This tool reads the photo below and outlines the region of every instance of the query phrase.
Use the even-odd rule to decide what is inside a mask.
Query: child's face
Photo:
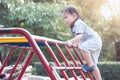
[[[75,13],[71,14],[67,13],[68,12],[63,12],[62,15],[63,19],[65,24],[69,26],[76,20],[77,16]]]

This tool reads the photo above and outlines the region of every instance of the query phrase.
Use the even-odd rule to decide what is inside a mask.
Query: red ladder
[[[9,48],[9,51],[0,69],[0,73],[1,75],[4,69],[7,64],[10,57],[13,56],[12,54],[14,50],[14,49],[18,48],[16,49],[20,48],[21,50],[15,64],[12,69],[10,76],[9,75],[8,80],[11,80],[12,76],[16,69],[26,50],[28,51],[28,53],[23,63],[22,68],[19,75],[18,74],[17,80],[21,80],[22,77],[24,73],[32,58],[33,54],[36,54],[39,61],[41,63],[49,77],[52,79],[50,80],[60,80],[62,79],[58,73],[57,70],[59,70],[65,80],[70,80],[70,78],[67,73],[66,70],[70,72],[70,73],[74,79],[75,80],[81,80],[77,77],[80,76],[83,80],[87,80],[86,76],[89,77],[90,80],[93,80],[93,78],[88,71],[84,73],[81,68],[77,61],[79,61],[80,64],[83,65],[83,61],[81,59],[79,51],[76,50],[78,49],[73,46],[72,48],[68,48],[64,42],[48,38],[38,36],[34,36],[30,34],[27,30],[20,28],[1,28],[0,30],[0,34],[18,34],[24,36],[27,41],[28,44],[27,45],[23,43],[7,42],[0,42],[0,47],[5,47]],[[41,45],[46,47],[46,49],[50,55],[50,56],[56,65],[56,66],[51,65],[42,51],[40,47]],[[57,53],[61,59],[64,64],[63,66],[61,62],[58,58],[54,52],[52,48],[52,46],[54,46],[57,52]],[[77,70],[79,74],[80,75],[76,74],[75,70]],[[72,61],[72,65],[71,67],[71,63],[69,61]],[[0,37],[3,38],[5,37]],[[64,48],[64,52],[63,50]],[[69,56],[69,60],[68,59]]]

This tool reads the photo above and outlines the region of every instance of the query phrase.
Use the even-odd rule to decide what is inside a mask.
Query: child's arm
[[[77,45],[77,47],[79,43],[81,38],[82,38],[82,34],[77,34],[75,37],[70,40],[67,41],[67,45],[70,47],[73,45]]]

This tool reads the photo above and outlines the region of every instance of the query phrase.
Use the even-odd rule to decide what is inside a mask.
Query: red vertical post
[[[78,59],[81,63],[83,65],[84,64],[79,55],[73,46],[73,49]],[[87,71],[87,73],[90,78],[90,80],[93,80],[93,77],[89,74],[91,73]]]
[[[68,61],[62,51],[58,45],[59,44],[55,44],[58,51],[60,55],[63,60],[63,62],[64,60],[66,64],[69,68],[70,66],[70,65]],[[71,73],[75,79],[75,80],[79,80],[78,79],[74,71],[75,70],[70,70]]]
[[[2,65],[0,71],[0,75],[2,71],[6,65],[9,59],[9,58],[11,55],[14,49],[14,47],[12,47],[8,53]]]
[[[75,66],[79,66],[78,65],[76,61],[72,55],[72,54],[67,47],[66,45],[65,48],[67,52],[67,54],[68,54],[75,65]],[[86,80],[86,78],[82,71],[80,70],[78,70],[83,79]]]
[[[20,53],[20,55],[19,55],[17,60],[14,66],[13,67],[13,68],[8,78],[10,80],[18,64],[24,53],[26,49],[24,48],[23,48]]]
[[[48,44],[46,40],[45,43],[45,44],[48,50],[48,51],[57,65],[58,66],[60,67],[61,65],[54,53]],[[60,70],[60,71],[63,75],[66,80],[69,80],[69,78],[65,72],[64,70]]]
[[[83,61],[81,59],[79,55],[75,49],[76,48],[72,47],[76,56],[82,65],[83,65]]]
[[[32,57],[34,53],[34,51],[32,50],[30,50],[25,60],[24,59],[24,63],[23,63],[21,71],[17,79],[17,80],[21,80],[22,77],[28,65],[29,64]]]

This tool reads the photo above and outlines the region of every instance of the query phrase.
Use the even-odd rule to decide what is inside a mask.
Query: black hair
[[[62,11],[62,13],[66,12],[70,14],[71,14],[75,13],[79,18],[79,13],[77,9],[73,6],[71,5],[69,5],[65,7]]]

